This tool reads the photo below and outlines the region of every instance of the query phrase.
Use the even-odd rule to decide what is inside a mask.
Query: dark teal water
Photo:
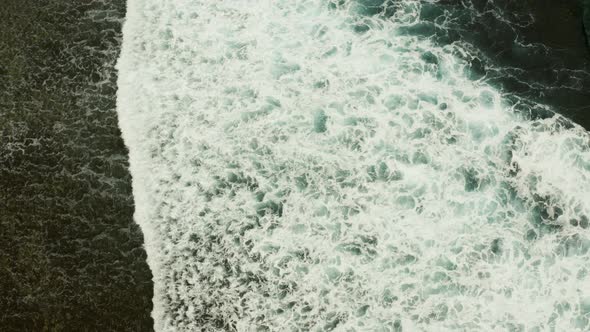
[[[480,79],[497,87],[501,91],[515,94],[515,96],[548,105],[587,129],[590,127],[590,54],[585,29],[590,29],[590,3],[586,0],[567,0],[563,1],[547,0],[474,0],[452,1],[443,0],[423,4],[420,16],[421,22],[407,29],[407,33],[435,40],[442,45],[457,43],[464,45],[476,55],[471,61],[472,79]],[[540,110],[533,110],[533,116],[551,116]],[[378,10],[366,11],[374,15]],[[374,1],[362,1],[371,5]]]

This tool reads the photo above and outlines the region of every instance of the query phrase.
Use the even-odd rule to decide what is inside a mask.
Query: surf
[[[587,330],[590,308],[589,278],[590,138],[586,131],[544,105],[502,92],[474,73],[473,63],[478,53],[461,43],[441,43],[422,34],[421,1],[354,1],[175,1],[129,0],[120,62],[117,116],[128,149],[136,206],[135,219],[144,232],[149,264],[154,276],[154,318],[157,331],[219,330],[258,331],[307,330],[455,330],[530,329]]]

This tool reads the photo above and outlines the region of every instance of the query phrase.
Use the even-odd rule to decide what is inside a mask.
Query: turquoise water
[[[461,42],[441,42],[421,32],[423,3],[415,1],[188,1],[131,0],[129,4],[119,68],[118,116],[124,139],[129,149],[136,218],[144,233],[149,264],[154,276],[154,316],[157,331],[296,331],[443,331],[447,330],[582,331],[590,329],[590,226],[590,137],[585,129],[554,113],[552,107],[512,95],[489,84],[473,65],[478,51]]]

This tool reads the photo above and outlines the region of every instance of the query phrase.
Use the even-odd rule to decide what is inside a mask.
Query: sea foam
[[[144,231],[149,264],[154,274],[154,317],[157,331],[330,331],[443,331],[448,330],[581,331],[590,329],[590,137],[582,128],[557,115],[540,120],[525,116],[529,101],[508,102],[507,97],[481,80],[469,80],[468,49],[459,43],[443,45],[403,32],[419,23],[420,2],[294,0],[266,1],[129,0],[119,72],[118,113],[123,136],[129,150],[136,208],[135,219]]]

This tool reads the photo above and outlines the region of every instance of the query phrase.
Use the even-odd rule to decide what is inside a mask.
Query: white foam
[[[236,330],[409,330],[588,330],[590,306],[589,269],[590,229],[579,226],[590,213],[590,139],[582,127],[564,128],[559,117],[529,122],[510,110],[502,95],[487,85],[466,79],[464,62],[454,56],[460,45],[439,47],[421,38],[398,34],[399,28],[417,21],[418,3],[407,1],[392,19],[361,17],[354,6],[330,7],[326,1],[261,1],[129,0],[119,71],[118,113],[124,140],[129,148],[137,221],[143,231],[155,285],[153,314],[157,331]],[[354,31],[354,22],[369,20],[372,28],[363,34]],[[427,51],[438,58],[438,65],[420,58]]]

